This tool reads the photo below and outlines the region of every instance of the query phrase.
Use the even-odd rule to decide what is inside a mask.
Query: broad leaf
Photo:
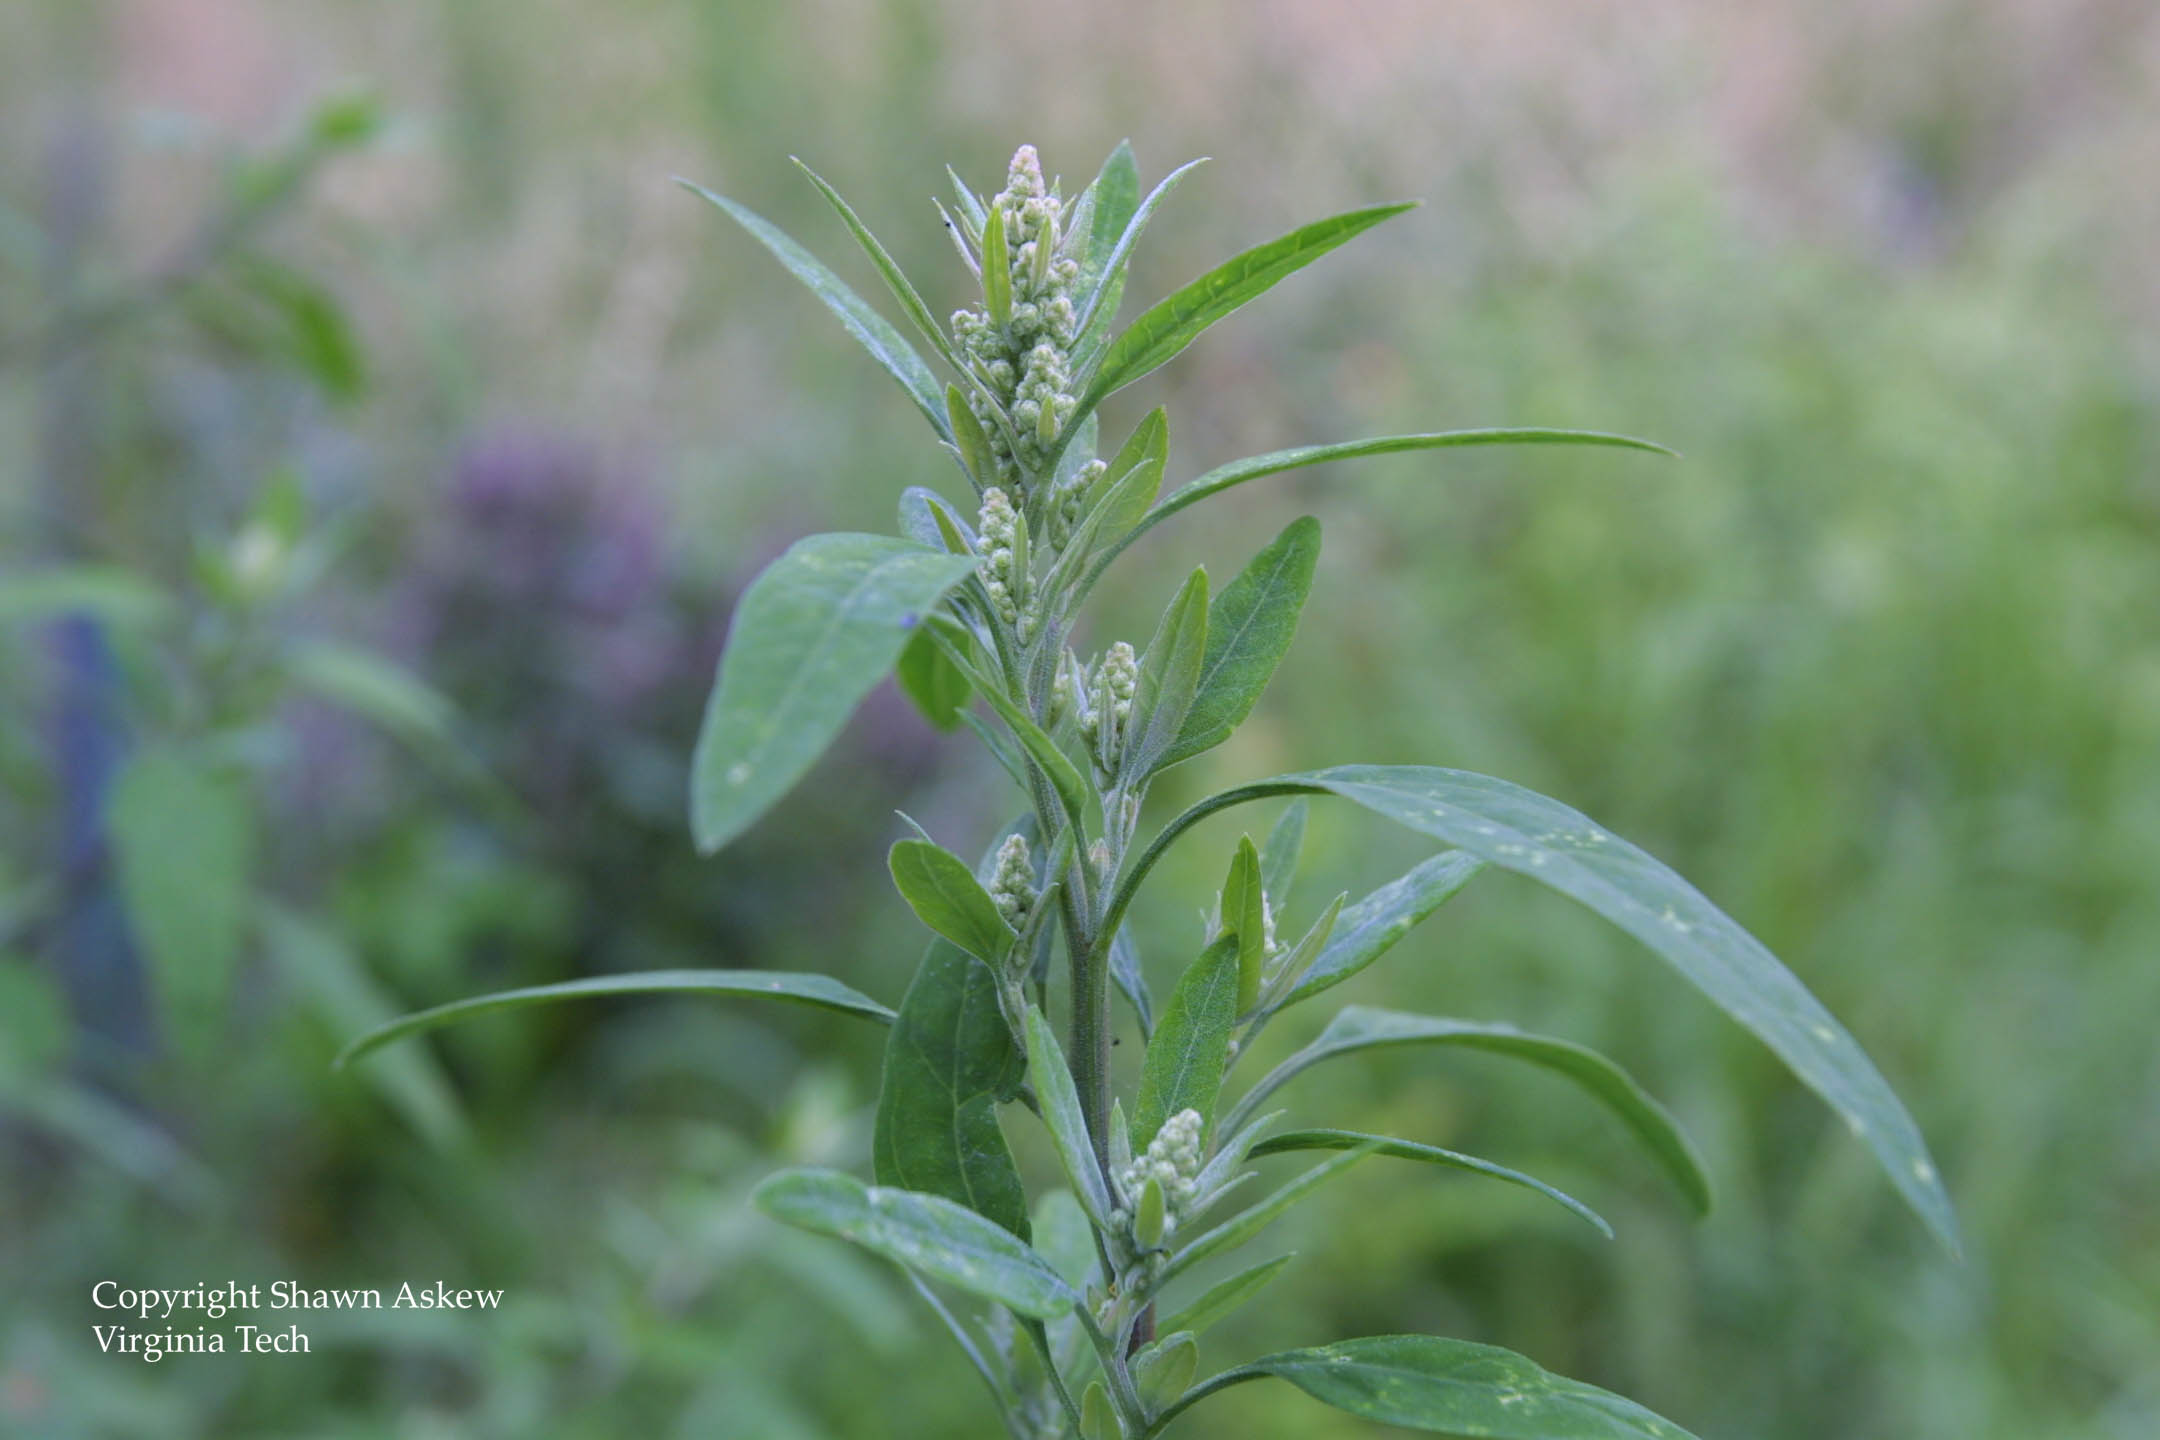
[[[944,408],[942,391],[925,362],[903,336],[824,265],[774,225],[738,203],[679,177],[677,183],[718,206],[759,241],[838,318],[847,331],[900,383],[942,439],[951,440]]]
[[[1408,1159],[1467,1171],[1533,1191],[1552,1199],[1611,1238],[1613,1233],[1609,1224],[1597,1213],[1565,1193],[1530,1176],[1482,1159],[1434,1146],[1386,1137],[1332,1129],[1316,1129],[1290,1132],[1260,1141],[1247,1152],[1251,1159],[1273,1154],[1317,1150],[1350,1150],[1369,1146],[1370,1153],[1393,1158]]]
[[[849,1240],[924,1276],[999,1302],[1021,1315],[1046,1321],[1066,1314],[1079,1297],[1047,1261],[1011,1232],[940,1196],[890,1188],[868,1187],[844,1173],[828,1170],[790,1170],[771,1176],[754,1191],[753,1200],[767,1215],[800,1228]]]
[[[1499,779],[1462,771],[1425,767],[1343,766],[1267,782],[1303,784],[1336,794],[1496,865],[1524,874],[1586,904],[1646,944],[1745,1028],[1757,1035],[1870,1146],[1901,1193],[1949,1249],[1957,1250],[1956,1220],[1916,1124],[1856,1042],[1814,997],[1762,944],[1667,866],[1563,804]]]
[[[249,919],[252,878],[257,842],[255,818],[246,793],[238,783],[179,750],[159,746],[138,752],[120,773],[109,800],[108,821],[130,932],[152,962],[155,991],[187,1053],[202,1059],[223,1020]]]
[[[890,1023],[895,1019],[893,1011],[834,979],[820,974],[753,970],[672,970],[625,973],[491,993],[408,1014],[354,1038],[334,1063],[343,1067],[390,1043],[440,1026],[495,1012],[571,1000],[664,993],[757,997],[797,1002]]]
[[[1433,1017],[1353,1006],[1339,1012],[1315,1041],[1281,1063],[1245,1095],[1229,1124],[1256,1109],[1283,1084],[1322,1060],[1371,1049],[1426,1044],[1451,1046],[1500,1053],[1559,1073],[1611,1108],[1661,1164],[1698,1213],[1708,1213],[1712,1200],[1710,1185],[1699,1157],[1673,1117],[1622,1068],[1596,1051],[1570,1041],[1522,1031],[1510,1025]]]
[[[1195,569],[1167,608],[1141,660],[1132,711],[1133,719],[1122,763],[1122,774],[1129,780],[1141,779],[1159,768],[1180,732],[1195,695],[1206,648],[1208,623],[1208,584],[1205,569]]]
[[[951,731],[959,729],[962,712],[974,692],[969,678],[948,658],[926,631],[919,631],[907,640],[894,670],[898,687],[930,722],[940,730]]]
[[[1083,1207],[1097,1226],[1108,1229],[1114,1204],[1091,1145],[1078,1093],[1055,1035],[1039,1009],[1030,1004],[1026,1017],[1028,1074],[1044,1124],[1050,1132],[1061,1163]]]
[[[1081,414],[1093,409],[1103,398],[1166,363],[1208,328],[1298,270],[1371,227],[1415,207],[1410,204],[1396,204],[1353,211],[1314,222],[1239,255],[1168,296],[1138,317],[1107,351],[1081,402]],[[1128,232],[1134,235],[1155,202],[1153,196]]]
[[[1025,1193],[995,1113],[997,1102],[1015,1091],[1024,1066],[1000,1007],[996,977],[987,965],[942,939],[931,944],[908,991],[888,1042],[873,1137],[874,1170],[879,1183],[945,1197],[965,1206],[1024,1239],[1029,1234]]]
[[[1421,921],[1455,895],[1483,868],[1483,863],[1463,851],[1452,851],[1427,859],[1396,880],[1377,889],[1342,911],[1325,947],[1304,972],[1282,1003],[1286,1005],[1306,999],[1346,980],[1374,962]]]
[[[1488,1345],[1426,1336],[1382,1336],[1278,1353],[1239,1368],[1237,1378],[1268,1374],[1288,1381],[1323,1403],[1369,1420],[1411,1429],[1479,1440],[1693,1440],[1686,1431],[1619,1395],[1548,1372],[1521,1355]]]
[[[1304,517],[1293,522],[1214,599],[1209,610],[1205,651],[1194,699],[1177,739],[1164,758],[1164,766],[1178,763],[1224,742],[1251,711],[1292,642],[1301,609],[1309,593],[1320,548],[1320,526],[1314,518]]]
[[[1015,942],[1017,935],[966,863],[934,843],[918,839],[898,841],[890,850],[888,863],[896,888],[927,927],[990,965],[1000,964]]]
[[[1292,1252],[1247,1268],[1212,1287],[1193,1302],[1161,1321],[1158,1328],[1162,1333],[1173,1334],[1183,1331],[1199,1334],[1251,1298],[1296,1257]]]
[[[710,854],[742,832],[797,781],[837,735],[858,703],[894,665],[905,645],[943,595],[975,568],[974,558],[933,552],[906,540],[861,534],[826,534],[803,539],[770,565],[748,588],[735,610],[693,761],[691,792],[693,827],[699,849]]]
[[[1239,981],[1237,936],[1228,934],[1211,945],[1191,964],[1167,1004],[1144,1059],[1132,1133],[1135,1149],[1145,1149],[1167,1118],[1189,1107],[1200,1112],[1206,1134],[1220,1090],[1236,1016]]]

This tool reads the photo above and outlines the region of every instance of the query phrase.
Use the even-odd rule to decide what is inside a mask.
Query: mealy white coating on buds
[[[1026,579],[1015,564],[1015,545],[1022,519],[1002,489],[993,487],[985,490],[978,518],[978,530],[985,563],[981,572],[984,585],[1001,616],[1010,624],[1018,625],[1022,611]]]
[[[1113,770],[1130,720],[1138,675],[1137,657],[1129,642],[1115,641],[1095,668],[1090,684],[1089,711],[1084,727],[1098,764],[1106,773]]]
[[[1004,919],[1017,929],[1024,923],[1036,899],[1033,868],[1028,842],[1021,834],[1007,836],[999,848],[988,893]]]
[[[963,309],[952,314],[951,329],[960,353],[991,396],[974,391],[968,401],[989,438],[1000,481],[1025,494],[1029,476],[1041,475],[1059,438],[1078,405],[1070,371],[1070,352],[1077,338],[1077,308],[1071,291],[1079,275],[1078,261],[1060,252],[1064,203],[1046,189],[1035,147],[1022,145],[1012,159],[1005,188],[988,203],[999,215],[1006,240],[1011,298],[1010,324],[999,327],[986,309]],[[1010,432],[998,421],[1000,408],[1010,424]]]
[[[1096,458],[1073,473],[1054,490],[1046,506],[1048,539],[1052,545],[1062,547],[1070,538],[1081,517],[1085,495],[1107,470],[1107,462]]]
[[[1122,1203],[1112,1219],[1123,1227],[1132,1224],[1149,1180],[1158,1185],[1168,1205],[1163,1234],[1174,1232],[1178,1218],[1190,1209],[1197,1193],[1195,1183],[1203,1167],[1202,1134],[1204,1123],[1198,1110],[1187,1107],[1166,1119],[1145,1152],[1114,1174]]]

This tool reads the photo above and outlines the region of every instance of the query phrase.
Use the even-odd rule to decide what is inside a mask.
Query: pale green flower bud
[[[983,583],[999,613],[1009,623],[1017,625],[1020,619],[1027,578],[1016,557],[1021,542],[1023,521],[1002,489],[991,487],[985,491],[978,519],[978,531],[985,562],[982,572]]]
[[[1113,769],[1130,719],[1138,672],[1137,658],[1130,644],[1120,641],[1114,643],[1097,666],[1091,688],[1090,738],[1098,765],[1106,772]]]
[[[1005,919],[1017,929],[1024,923],[1037,897],[1029,845],[1023,835],[1008,835],[999,849],[988,893]]]

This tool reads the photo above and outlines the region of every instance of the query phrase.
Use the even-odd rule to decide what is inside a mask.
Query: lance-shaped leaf
[[[1083,295],[1092,296],[1102,275],[1108,268],[1118,240],[1128,226],[1140,202],[1138,165],[1129,140],[1122,140],[1110,153],[1070,218],[1068,225],[1076,230],[1084,221],[1086,241],[1081,247],[1081,271],[1077,288]]]
[[[1026,1017],[1028,1074],[1044,1124],[1050,1132],[1061,1163],[1084,1209],[1097,1226],[1108,1229],[1114,1204],[1093,1151],[1077,1090],[1055,1036],[1039,1009],[1030,1004]]]
[[[1268,958],[1267,908],[1258,853],[1249,836],[1241,836],[1217,903],[1220,929],[1237,940],[1238,982],[1236,1013],[1243,1016],[1251,1011],[1259,999],[1263,969]]]
[[[968,676],[952,662],[924,629],[908,638],[893,673],[898,687],[930,722],[940,730],[951,731],[959,729],[962,714],[974,691]]]
[[[1316,519],[1305,517],[1292,522],[1210,603],[1205,652],[1193,701],[1177,739],[1163,759],[1164,766],[1178,763],[1224,742],[1251,711],[1292,642],[1300,612],[1310,591],[1320,547],[1320,528]]]
[[[928,366],[903,336],[823,264],[774,225],[738,203],[679,177],[676,183],[716,205],[758,240],[839,319],[848,332],[899,382],[942,439],[951,440],[941,390]]]
[[[1042,771],[1058,797],[1069,821],[1076,831],[1083,827],[1090,791],[1079,770],[1053,739],[1017,704],[994,684],[977,684],[977,691],[1007,725],[1026,753]]]
[[[1454,896],[1483,868],[1483,863],[1464,851],[1452,851],[1427,859],[1401,877],[1377,889],[1342,911],[1325,947],[1302,974],[1282,1003],[1286,1006],[1312,996],[1346,980],[1374,962],[1428,915]]]
[[[1333,793],[1506,869],[1529,876],[1587,905],[1642,941],[1780,1057],[1802,1081],[1816,1091],[1875,1154],[1909,1204],[1953,1252],[1958,1246],[1956,1220],[1917,1125],[1856,1042],[1803,985],[1762,944],[1671,869],[1573,809],[1508,782],[1468,772],[1428,767],[1343,766],[1263,783],[1300,784]]]
[[[1024,1189],[995,1113],[998,1100],[1016,1091],[1023,1066],[999,1003],[997,978],[988,966],[943,939],[932,942],[907,993],[888,1043],[873,1136],[874,1169],[879,1183],[941,1196],[963,1205],[1024,1239],[1029,1233]]]
[[[709,854],[741,833],[805,773],[845,724],[855,707],[888,671],[941,596],[976,567],[972,557],[938,553],[897,537],[829,533],[801,540],[770,565],[744,593],[735,611],[693,761],[691,792],[693,829],[700,850]]]
[[[1260,1201],[1200,1235],[1178,1250],[1162,1273],[1163,1282],[1204,1261],[1246,1243],[1323,1184],[1369,1156],[1377,1146],[1367,1144],[1330,1159],[1306,1171]]]
[[[1212,1287],[1191,1303],[1159,1323],[1161,1333],[1174,1334],[1183,1331],[1199,1334],[1254,1296],[1296,1257],[1294,1252],[1265,1261],[1241,1271]]]
[[[1039,1254],[1011,1233],[941,1196],[883,1187],[868,1187],[844,1173],[828,1170],[788,1170],[772,1176],[756,1189],[752,1199],[767,1215],[800,1228],[849,1240],[924,1276],[999,1302],[1023,1316],[1044,1321],[1066,1315],[1078,1296]]]
[[[1102,512],[1094,530],[1097,543],[1110,544],[1131,531],[1150,510],[1159,490],[1167,454],[1168,428],[1163,408],[1157,407],[1142,420],[1131,436],[1107,464],[1104,473],[1091,489],[1085,503]]]
[[[1141,660],[1133,704],[1133,729],[1129,732],[1121,771],[1129,781],[1144,777],[1158,769],[1180,732],[1195,695],[1206,648],[1208,625],[1208,584],[1205,569],[1195,569],[1167,608]]]
[[[896,302],[926,340],[957,370],[962,367],[919,293],[882,245],[837,191],[798,158],[791,157],[836,212],[878,272]]]
[[[896,888],[927,927],[992,966],[1001,962],[1016,940],[1016,933],[966,863],[932,842],[918,839],[898,841],[889,852],[889,866]]]
[[[1261,865],[1264,885],[1271,907],[1279,914],[1286,906],[1293,888],[1309,814],[1309,802],[1300,796],[1289,804],[1271,827],[1261,849]]]
[[[1301,268],[1368,229],[1413,207],[1406,203],[1357,210],[1314,222],[1236,256],[1170,295],[1139,316],[1109,348],[1080,404],[1081,414],[1093,409],[1103,398],[1168,362],[1208,328]],[[1145,217],[1136,214],[1133,230]]]
[[[1477,1174],[1544,1195],[1591,1224],[1609,1239],[1613,1234],[1611,1227],[1598,1213],[1561,1191],[1533,1177],[1474,1156],[1416,1142],[1334,1129],[1316,1129],[1290,1132],[1263,1140],[1247,1151],[1251,1159],[1273,1154],[1315,1150],[1351,1150],[1369,1146],[1371,1154],[1413,1160]]]
[[[1091,259],[1092,280],[1088,283],[1076,322],[1083,332],[1107,323],[1121,294],[1125,268],[1137,243],[1159,205],[1190,172],[1206,162],[1204,158],[1187,162],[1162,180],[1136,210],[1130,211],[1120,230],[1109,232],[1109,220],[1099,206],[1094,226],[1096,243],[1110,232],[1117,236],[1098,260]],[[1133,194],[1137,194],[1137,168],[1132,175]],[[1112,163],[1118,158],[1114,151]]]
[[[753,970],[670,970],[617,974],[486,994],[412,1013],[366,1032],[349,1043],[334,1063],[341,1068],[387,1044],[444,1025],[500,1011],[572,1000],[666,993],[766,998],[805,1004],[891,1023],[895,1012],[833,978],[819,974]]]
[[[1270,1355],[1217,1377],[1187,1398],[1187,1403],[1224,1386],[1267,1375],[1286,1380],[1324,1403],[1359,1417],[1409,1429],[1476,1440],[1694,1440],[1686,1431],[1622,1396],[1550,1373],[1521,1355],[1492,1346],[1435,1337],[1406,1335],[1364,1338]]]
[[[1145,1055],[1132,1132],[1135,1149],[1144,1149],[1169,1117],[1190,1107],[1200,1113],[1205,1134],[1219,1094],[1236,1017],[1239,982],[1237,937],[1232,933],[1214,942],[1191,964],[1169,1000]]]
[[[1121,926],[1110,948],[1110,967],[1113,980],[1132,1006],[1141,1029],[1143,1040],[1151,1038],[1155,1027],[1152,999],[1136,943],[1131,937],[1130,927]]]
[[[1289,1057],[1251,1088],[1227,1123],[1233,1125],[1257,1108],[1283,1084],[1322,1060],[1373,1049],[1413,1045],[1443,1045],[1502,1054],[1548,1069],[1570,1080],[1611,1109],[1652,1154],[1699,1213],[1707,1213],[1713,1203],[1709,1182],[1699,1157],[1674,1118],[1621,1067],[1595,1050],[1563,1039],[1522,1031],[1511,1025],[1426,1016],[1351,1005],[1340,1012],[1311,1044]]]

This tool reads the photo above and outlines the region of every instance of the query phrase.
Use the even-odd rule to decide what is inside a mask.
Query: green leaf
[[[882,245],[837,191],[798,158],[790,157],[833,208],[879,273],[887,288],[911,323],[956,370],[962,368],[943,333],[916,289]]]
[[[1025,1192],[997,1119],[996,1103],[1016,1090],[1024,1065],[1001,1009],[996,976],[988,966],[943,939],[932,942],[907,993],[887,1046],[873,1137],[874,1170],[879,1183],[939,1195],[963,1205],[1022,1238],[1029,1236]]]
[[[1693,1440],[1685,1431],[1622,1396],[1548,1372],[1523,1356],[1491,1346],[1425,1336],[1382,1336],[1278,1353],[1239,1368],[1238,1378],[1268,1374],[1288,1381],[1321,1402],[1360,1417],[1404,1428],[1480,1440]]]
[[[719,207],[758,240],[839,319],[842,324],[906,391],[942,439],[951,440],[943,407],[942,392],[927,364],[894,327],[864,302],[830,270],[777,227],[736,202],[679,177],[677,183]]]
[[[1075,1083],[1053,1032],[1039,1009],[1030,1004],[1026,1017],[1028,1074],[1044,1124],[1052,1136],[1062,1166],[1081,1203],[1096,1227],[1111,1229],[1111,1213],[1115,1206],[1093,1151]]]
[[[1106,323],[1115,308],[1114,295],[1122,292],[1123,273],[1133,250],[1157,208],[1189,173],[1205,162],[1204,158],[1187,162],[1166,176],[1131,215],[1119,233],[1117,239],[1096,270],[1096,281],[1083,300],[1077,320],[1077,328],[1085,333],[1099,322]],[[1137,171],[1135,167],[1133,185],[1137,193]]]
[[[1000,327],[1009,327],[1011,319],[1010,259],[1002,207],[992,207],[987,214],[982,237],[982,278],[986,309],[993,322]]]
[[[1129,140],[1121,140],[1108,156],[1088,190],[1085,217],[1088,229],[1078,288],[1084,296],[1092,297],[1111,263],[1117,241],[1131,222],[1140,200],[1138,166]],[[1075,221],[1083,218],[1076,209]]]
[[[1105,397],[1166,363],[1208,328],[1299,269],[1366,230],[1414,207],[1406,202],[1348,212],[1307,225],[1235,257],[1178,290],[1146,311],[1110,346],[1081,402],[1078,413],[1090,411]],[[1136,215],[1127,233],[1136,236],[1145,214]],[[1130,250],[1121,239],[1120,251]],[[1151,210],[1155,197],[1142,210]]]
[[[1189,1107],[1201,1113],[1205,1134],[1220,1090],[1236,1015],[1239,978],[1237,936],[1226,935],[1209,946],[1188,968],[1169,1001],[1145,1055],[1132,1132],[1134,1149],[1144,1149],[1169,1117]]]
[[[994,457],[987,436],[959,386],[949,385],[946,392],[947,415],[954,445],[972,482],[979,490],[996,484],[999,477]]]
[[[1337,1156],[1306,1171],[1259,1202],[1195,1238],[1176,1253],[1162,1274],[1163,1282],[1204,1261],[1246,1243],[1325,1182],[1346,1171],[1372,1153],[1376,1147],[1369,1144]]]
[[[1195,569],[1165,611],[1140,663],[1133,705],[1133,723],[1127,739],[1120,772],[1129,781],[1143,778],[1160,768],[1180,732],[1195,695],[1206,650],[1208,626],[1208,582],[1204,568]]]
[[[1077,767],[1051,737],[994,684],[977,684],[977,691],[1005,722],[1026,753],[1044,772],[1076,832],[1084,827],[1084,817],[1091,792]]]
[[[255,817],[243,786],[177,749],[159,746],[142,749],[125,765],[110,796],[107,816],[129,928],[152,962],[155,990],[187,1055],[204,1058],[222,1024],[248,922],[257,839]]]
[[[938,845],[920,839],[899,841],[889,851],[889,866],[896,888],[927,927],[992,966],[1001,963],[1017,939],[1016,934],[966,863]]]
[[[149,628],[165,623],[176,613],[170,597],[158,586],[126,570],[115,567],[71,566],[0,578],[0,624],[39,622],[78,614],[112,625]]]
[[[1639,939],[1778,1055],[1872,1149],[1901,1194],[1950,1250],[1958,1249],[1956,1220],[1918,1127],[1857,1043],[1801,983],[1759,942],[1675,872],[1571,808],[1505,781],[1468,772],[1428,767],[1344,766],[1280,779],[1331,792],[1501,867],[1529,876],[1585,904]]]
[[[1427,859],[1396,880],[1377,889],[1342,911],[1325,948],[1304,972],[1282,1002],[1284,1006],[1309,998],[1347,979],[1369,966],[1420,922],[1456,894],[1484,867],[1481,861],[1463,851],[1451,851]]]
[[[800,1228],[849,1240],[924,1276],[999,1302],[1023,1316],[1046,1321],[1066,1314],[1079,1297],[1044,1258],[1008,1231],[941,1196],[866,1185],[843,1173],[829,1170],[790,1170],[769,1177],[753,1194],[754,1203],[768,1216]]]
[[[796,1002],[891,1023],[895,1013],[832,977],[817,974],[755,970],[706,970],[688,969],[615,974],[486,994],[411,1013],[361,1034],[349,1043],[333,1064],[342,1068],[390,1043],[440,1026],[499,1011],[571,1000],[646,994],[692,994],[758,997]]]
[[[918,631],[907,640],[896,665],[895,680],[902,692],[935,727],[946,732],[959,729],[961,714],[972,696],[974,688],[965,673],[952,663],[925,631]]]
[[[693,761],[691,791],[693,828],[700,851],[710,854],[742,832],[795,783],[839,733],[857,704],[891,668],[918,627],[943,595],[976,567],[974,558],[936,553],[903,539],[857,534],[827,534],[802,539],[765,570],[746,591],[736,608]]]
[[[1418,1161],[1463,1170],[1533,1191],[1552,1199],[1612,1238],[1611,1226],[1593,1210],[1563,1192],[1528,1175],[1473,1156],[1425,1144],[1335,1129],[1313,1129],[1286,1133],[1263,1140],[1247,1151],[1249,1159],[1273,1154],[1317,1150],[1350,1150],[1368,1146],[1372,1154]]]
[[[1110,965],[1113,980],[1132,1006],[1144,1040],[1151,1038],[1155,1027],[1152,999],[1136,944],[1128,927],[1121,926],[1110,948]]]
[[[1594,1050],[1567,1040],[1522,1031],[1510,1025],[1426,1016],[1353,1006],[1338,1013],[1316,1040],[1278,1065],[1240,1101],[1237,1117],[1254,1110],[1280,1086],[1322,1060],[1371,1049],[1420,1044],[1446,1045],[1503,1054],[1546,1068],[1569,1079],[1612,1110],[1654,1156],[1700,1215],[1708,1212],[1713,1202],[1709,1182],[1699,1157],[1674,1118],[1616,1063]]]
[[[1096,484],[1093,506],[1102,512],[1094,534],[1097,543],[1112,544],[1132,530],[1151,507],[1159,490],[1167,453],[1168,429],[1164,410],[1159,406],[1142,420],[1131,436],[1108,463],[1104,474]]]
[[[1270,829],[1260,853],[1264,887],[1272,907],[1279,915],[1286,907],[1293,888],[1309,814],[1309,802],[1301,796],[1288,805]]]
[[[1162,1333],[1171,1334],[1182,1332],[1201,1333],[1250,1299],[1295,1258],[1294,1252],[1252,1266],[1213,1286],[1192,1303],[1160,1322],[1159,1328]]]
[[[1216,597],[1209,609],[1204,656],[1194,698],[1177,739],[1162,764],[1175,764],[1223,743],[1251,711],[1291,644],[1301,611],[1311,587],[1320,547],[1320,526],[1314,518],[1305,517],[1292,522]]]
[[[235,273],[250,295],[276,316],[281,331],[272,341],[279,352],[312,380],[327,399],[340,402],[354,400],[367,388],[367,362],[343,307],[321,282],[298,270],[254,255],[240,261]]]
[[[1259,998],[1263,967],[1268,957],[1267,944],[1266,905],[1259,856],[1249,836],[1241,836],[1218,901],[1219,917],[1222,929],[1237,940],[1239,982],[1236,1009],[1238,1016],[1251,1012]]]
[[[410,743],[439,744],[451,738],[456,712],[451,700],[414,674],[384,657],[343,645],[313,642],[300,645],[286,657],[287,672],[298,685],[371,721]]]

